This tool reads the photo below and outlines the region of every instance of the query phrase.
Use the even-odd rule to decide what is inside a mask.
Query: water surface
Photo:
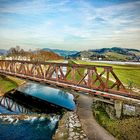
[[[41,99],[46,101],[60,106],[66,108],[70,110],[74,110],[76,107],[74,102],[73,99],[74,98],[73,95],[67,92],[57,89],[50,87],[46,86],[48,85],[43,85],[31,82],[29,82],[21,86],[17,89],[19,91],[27,94]]]
[[[42,116],[38,117],[31,117],[31,114],[27,114],[28,117],[29,115],[29,119],[18,120],[17,118],[13,118],[12,119],[11,114],[19,114],[18,116],[20,115],[19,113],[10,111],[2,106],[0,106],[0,140],[51,140],[54,133],[55,133],[57,126],[58,120],[59,122],[60,115],[55,114],[45,114],[51,116],[48,118],[43,118]],[[32,82],[28,82],[17,89],[17,90],[22,92],[28,95],[30,95],[45,101],[50,102],[59,106],[64,107],[70,110],[74,110],[76,106],[73,100],[73,95],[67,92],[65,92],[61,90],[50,87]],[[6,114],[8,115],[3,115]]]
[[[18,120],[20,121],[15,120],[12,118],[7,116],[7,118],[5,119],[0,117],[0,140],[51,140],[56,128],[57,123],[59,119],[58,116],[54,116],[49,119],[41,117],[42,118],[34,117],[30,117],[29,119],[25,120]]]

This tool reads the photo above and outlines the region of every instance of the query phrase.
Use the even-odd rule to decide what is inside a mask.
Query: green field
[[[0,75],[0,94],[4,94],[4,93],[16,88],[17,86],[23,83],[23,80],[9,76],[7,77]]]
[[[95,65],[108,66],[112,66],[113,68],[113,70],[118,77],[124,85],[128,86],[131,81],[133,86],[133,87],[138,88],[140,89],[140,66],[136,65],[125,65],[109,64],[102,63],[92,62],[87,62],[79,60],[74,61],[75,63],[80,64],[84,64]],[[101,70],[101,68],[98,68],[99,73]]]

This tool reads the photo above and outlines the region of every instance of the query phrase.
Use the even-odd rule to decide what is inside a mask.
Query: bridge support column
[[[123,102],[119,100],[115,100],[115,105],[114,105],[116,113],[116,117],[119,118],[120,118],[122,114]]]
[[[140,106],[138,106],[140,105],[136,106],[135,115],[138,116],[140,115]]]

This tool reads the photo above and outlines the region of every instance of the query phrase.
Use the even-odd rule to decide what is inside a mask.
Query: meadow
[[[19,84],[20,86],[24,81],[18,78],[13,77],[9,76],[6,76],[0,75],[0,93],[1,95],[11,90],[16,88]]]
[[[112,64],[100,63],[94,62],[90,62],[78,60],[77,60],[73,62],[76,62],[74,63],[81,64],[97,65],[106,66],[112,66],[113,68],[113,70],[118,77],[121,81],[126,87],[126,89],[129,85],[131,83],[134,88],[136,88],[140,89],[140,65],[124,65]],[[101,68],[98,68],[99,73],[101,70]]]

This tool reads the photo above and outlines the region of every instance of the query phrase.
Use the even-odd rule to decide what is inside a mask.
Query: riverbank
[[[81,123],[77,114],[77,108],[73,111],[64,111],[62,116],[58,124],[58,127],[53,137],[53,140],[81,140],[85,139],[83,140],[88,140],[88,138],[84,131],[83,131]],[[78,95],[74,92],[70,93],[73,94],[75,103],[77,103],[77,101],[79,97],[79,95]]]
[[[59,120],[58,128],[53,138],[53,140],[88,140],[88,138],[84,131],[83,130],[78,116],[76,112],[76,111],[72,112],[65,112],[60,121]]]
[[[59,123],[58,128],[54,137],[53,140],[90,140],[116,140],[112,135],[96,122],[95,118],[93,117],[92,108],[93,99],[92,97],[88,95],[80,94],[76,100],[77,104],[77,109],[76,111],[64,114],[62,118]],[[76,127],[75,129],[75,125],[77,125]],[[77,133],[78,131],[78,135]],[[80,137],[81,136],[83,137]],[[74,138],[75,137],[77,138]]]
[[[5,93],[11,90],[16,88],[21,85],[25,83],[25,81],[21,79],[10,76],[8,76],[0,75],[0,96],[4,95]]]

